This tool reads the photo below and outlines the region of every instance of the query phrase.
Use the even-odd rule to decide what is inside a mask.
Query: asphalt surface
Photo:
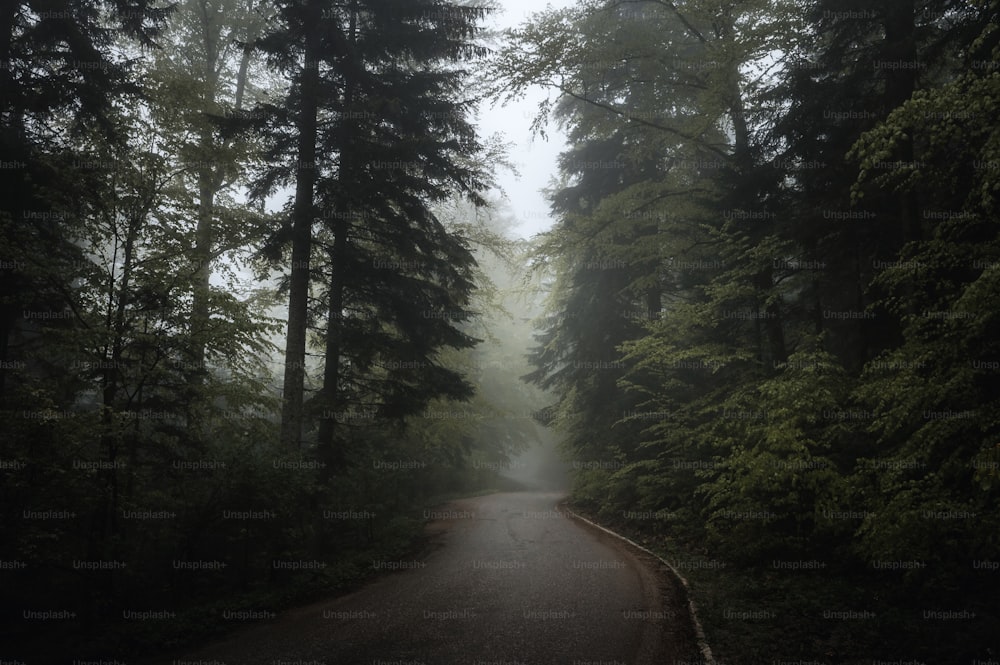
[[[293,610],[191,652],[162,659],[163,665],[240,665],[332,665],[342,663],[376,665],[655,665],[694,662],[694,645],[688,618],[674,582],[657,567],[655,559],[636,553],[607,535],[582,525],[558,510],[559,493],[502,493],[461,500],[427,513],[434,550],[421,560],[373,562],[373,566],[392,571],[354,593]]]

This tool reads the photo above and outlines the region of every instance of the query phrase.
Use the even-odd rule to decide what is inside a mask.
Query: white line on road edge
[[[698,646],[703,658],[705,665],[716,665],[710,648],[706,640],[703,628],[698,618],[695,604],[687,581],[681,573],[671,564],[653,552],[628,538],[600,525],[593,522],[569,509],[566,505],[562,504],[561,509],[573,517],[613,536],[627,543],[633,547],[655,558],[665,565],[680,581],[683,585],[688,602],[688,608],[695,629]]]

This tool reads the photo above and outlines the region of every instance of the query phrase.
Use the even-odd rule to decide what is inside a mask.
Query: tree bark
[[[332,266],[329,297],[328,323],[325,353],[324,382],[321,396],[324,410],[319,421],[318,436],[319,453],[328,461],[327,471],[331,473],[334,455],[334,443],[336,424],[336,411],[338,407],[340,366],[339,361],[342,351],[341,333],[346,271],[347,237],[350,229],[344,214],[335,217],[333,226],[334,244],[330,257]],[[355,116],[346,113],[341,125],[340,148],[340,178],[352,176],[354,152],[352,145],[353,121],[346,120]],[[345,67],[345,77],[343,107],[346,112],[352,111],[355,82],[351,67]],[[357,28],[357,2],[351,2],[347,41],[353,47]],[[349,48],[344,57],[353,57],[353,48]]]
[[[316,178],[316,147],[319,82],[318,59],[320,43],[317,27],[320,21],[320,13],[315,3],[310,3],[306,9],[312,15],[305,37],[305,50],[304,67],[300,75],[301,99],[298,120],[297,178],[292,225],[292,255],[283,387],[283,402],[280,439],[283,446],[298,449],[301,445],[304,414],[304,389],[306,340],[310,275],[310,257],[312,246],[312,226],[314,215],[314,194]]]
[[[328,320],[325,354],[324,381],[321,395],[323,410],[319,422],[317,442],[320,454],[329,463],[333,463],[334,451],[334,436],[337,423],[336,414],[338,407],[341,346],[341,322],[343,315],[345,264],[344,258],[347,250],[347,237],[348,231],[346,221],[338,218],[335,224],[335,237],[333,249],[330,254],[332,265],[332,274],[330,284]]]

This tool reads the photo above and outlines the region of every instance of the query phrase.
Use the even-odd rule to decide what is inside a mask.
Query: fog
[[[544,491],[568,492],[570,486],[569,467],[558,448],[557,437],[550,429],[539,427],[539,441],[527,449],[513,456],[507,466],[500,471],[500,475],[518,483],[526,489]]]

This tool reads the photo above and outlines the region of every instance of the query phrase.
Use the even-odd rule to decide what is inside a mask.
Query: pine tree
[[[459,190],[481,204],[482,170],[468,161],[480,150],[466,117],[471,101],[459,98],[466,73],[454,65],[483,51],[471,41],[484,9],[437,3],[353,2],[342,4],[286,6],[281,13],[289,27],[261,41],[278,62],[294,34],[306,63],[289,97],[299,117],[293,134],[299,146],[293,223],[276,236],[275,248],[291,238],[292,262],[283,442],[292,443],[302,437],[301,362],[309,321],[327,321],[321,336],[325,349],[323,387],[309,409],[319,419],[319,438],[326,449],[332,445],[337,413],[353,398],[341,399],[343,358],[352,358],[352,367],[369,370],[380,354],[391,366],[412,365],[405,370],[393,369],[382,380],[386,415],[399,417],[411,413],[434,394],[468,394],[468,387],[453,374],[435,368],[432,355],[439,346],[469,346],[473,341],[451,325],[469,317],[463,309],[472,285],[469,274],[473,259],[463,241],[445,231],[428,206]],[[314,283],[324,307],[310,314],[305,296]],[[262,190],[292,173],[287,168],[282,176],[273,169],[262,182]],[[290,134],[275,138],[275,156],[291,141]],[[313,12],[311,21],[302,22],[301,10]],[[372,348],[373,342],[387,345],[385,349]]]

